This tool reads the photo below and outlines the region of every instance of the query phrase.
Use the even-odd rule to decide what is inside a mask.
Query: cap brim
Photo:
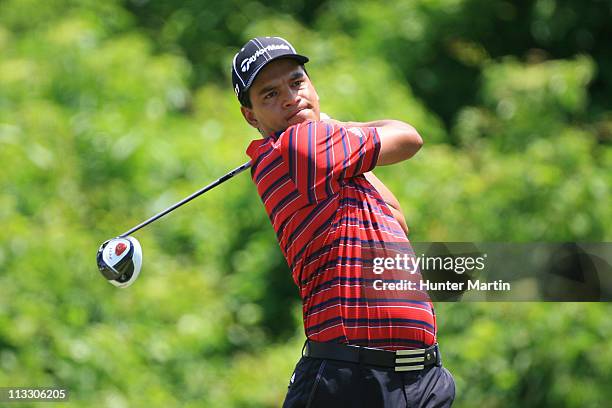
[[[304,64],[310,60],[306,57],[298,54],[285,54],[272,58],[257,68],[251,76],[251,80],[246,84],[242,93],[246,95],[248,91],[257,77],[260,71],[271,62],[281,59],[293,59],[297,61],[302,64]]]

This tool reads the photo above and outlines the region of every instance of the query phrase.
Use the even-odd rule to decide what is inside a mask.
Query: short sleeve
[[[320,201],[337,192],[344,180],[360,175],[373,169],[377,162],[380,149],[380,139],[376,129],[372,127],[354,128],[346,128],[321,122],[307,122],[287,129],[281,138],[281,146],[282,154],[288,166],[289,174],[300,193],[306,195],[309,202],[314,203]]]

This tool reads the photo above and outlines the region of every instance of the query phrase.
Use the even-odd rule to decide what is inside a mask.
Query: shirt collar
[[[279,131],[270,133],[269,137],[273,138],[275,141],[284,133],[286,129]]]

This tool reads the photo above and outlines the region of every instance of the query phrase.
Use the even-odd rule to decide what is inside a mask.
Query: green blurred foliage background
[[[71,391],[70,401],[55,406],[112,407],[279,407],[303,341],[300,301],[254,186],[244,174],[135,235],[144,247],[143,276],[129,290],[118,290],[100,278],[93,259],[100,244],[247,160],[245,146],[259,135],[244,122],[232,91],[229,67],[234,52],[253,35],[281,35],[310,57],[309,72],[321,96],[322,110],[341,120],[402,119],[419,129],[426,143],[414,160],[376,171],[402,202],[413,241],[612,241],[610,193],[612,182],[612,33],[610,1],[543,0],[514,2],[498,0],[295,1],[1,0],[0,5],[0,293],[0,386],[63,386]],[[612,401],[612,325],[610,304],[437,304],[439,334],[446,365],[457,379],[457,407],[602,407]]]

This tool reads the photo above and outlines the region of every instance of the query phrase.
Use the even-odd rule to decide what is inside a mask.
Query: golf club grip
[[[215,181],[211,183],[187,197],[153,216],[127,231],[117,237],[123,238],[142,228],[181,206],[231,178],[245,170],[251,166],[251,161],[249,161],[227,173]]]

